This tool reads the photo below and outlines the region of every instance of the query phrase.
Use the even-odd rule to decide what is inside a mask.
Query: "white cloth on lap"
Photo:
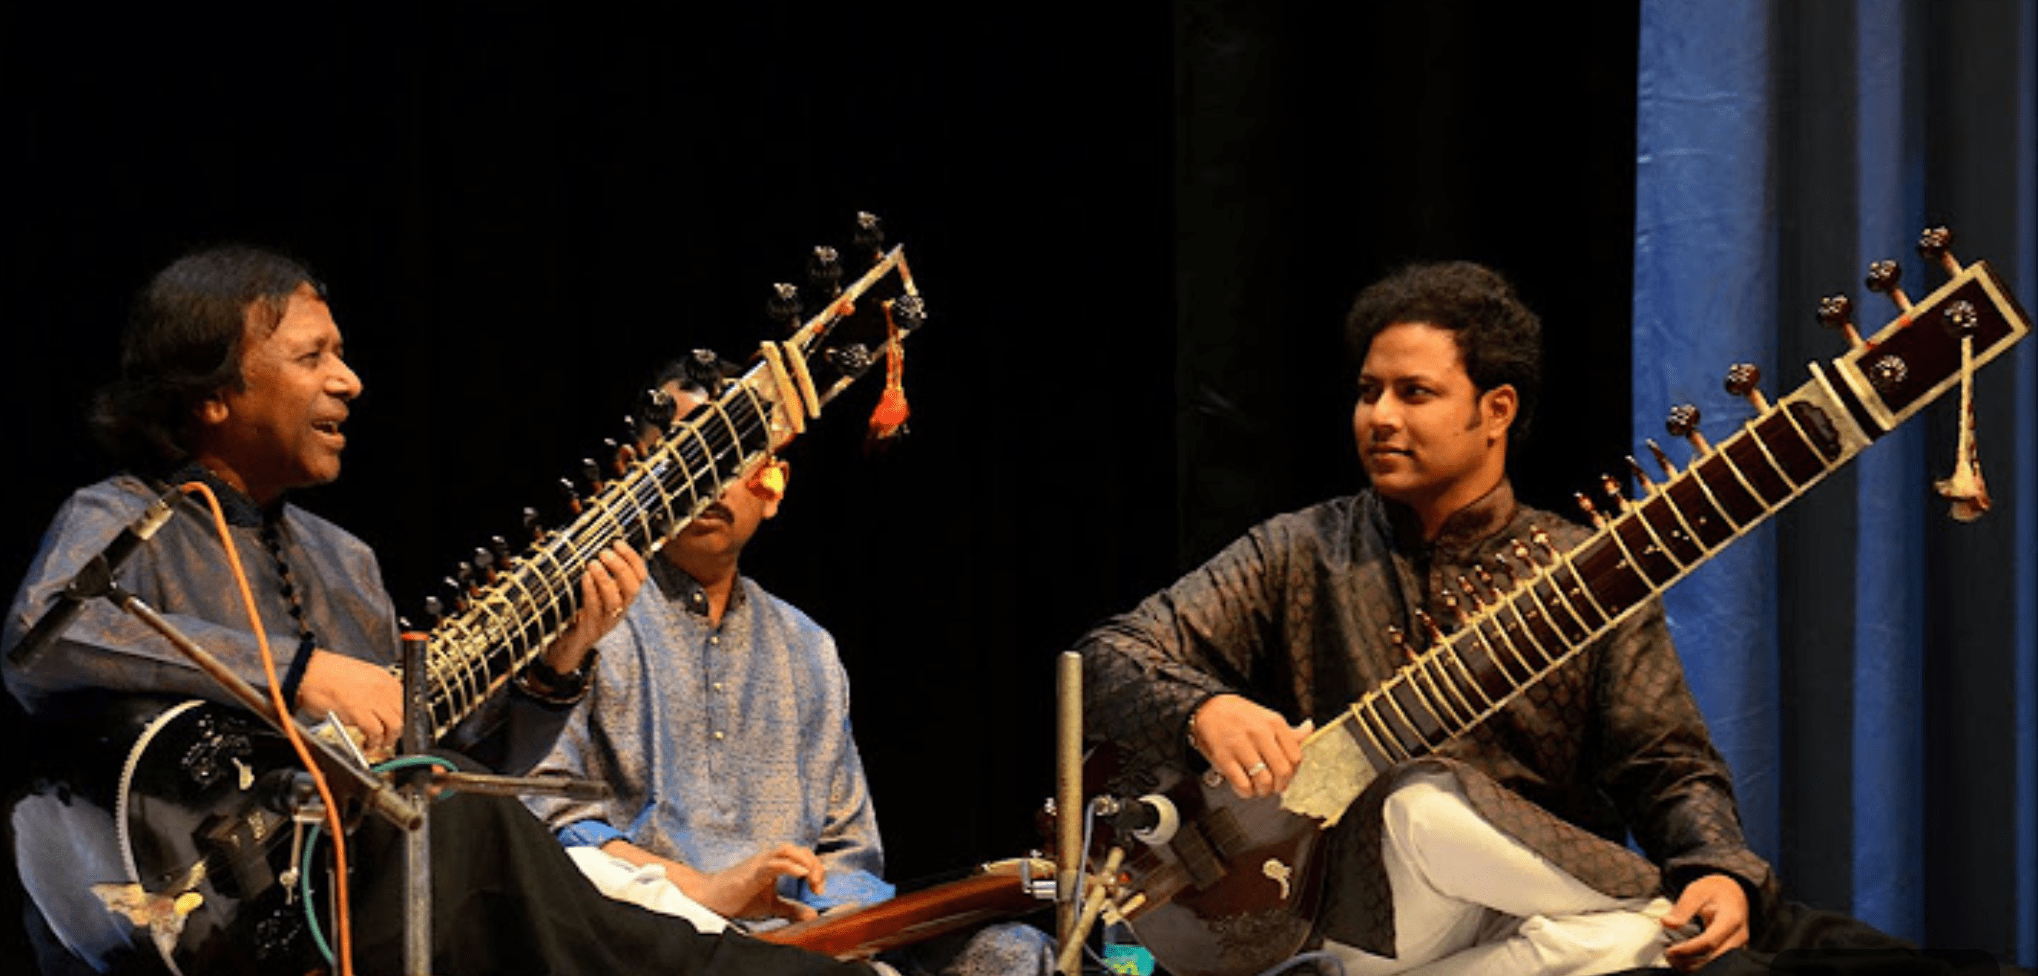
[[[653,911],[686,919],[701,933],[721,933],[729,925],[725,919],[684,893],[669,879],[662,865],[638,865],[591,847],[566,847],[566,852],[600,892],[613,899],[628,902]]]

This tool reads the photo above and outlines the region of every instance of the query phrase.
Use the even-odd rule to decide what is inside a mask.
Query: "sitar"
[[[883,952],[979,925],[1033,913],[1049,903],[1052,892],[1035,890],[1041,885],[1052,887],[1053,863],[1036,859],[1017,859],[981,865],[960,877],[901,894],[886,901],[759,932],[756,936],[765,941],[796,946],[844,960],[872,958]]]
[[[2023,338],[2031,329],[2029,317],[1985,262],[1961,267],[1948,250],[1951,235],[1941,228],[1925,231],[1918,251],[1947,272],[1950,279],[1916,303],[1904,295],[1895,262],[1876,262],[1866,283],[1897,303],[1899,315],[1865,341],[1853,328],[1847,298],[1828,298],[1820,305],[1820,321],[1845,331],[1851,348],[1827,366],[1811,363],[1809,380],[1772,404],[1754,387],[1760,374],[1745,363],[1728,371],[1727,390],[1750,401],[1754,414],[1717,445],[1697,433],[1698,411],[1687,404],[1672,409],[1667,429],[1692,444],[1693,454],[1681,470],[1650,441],[1666,480],[1653,482],[1636,465],[1641,497],[1618,496],[1587,539],[1563,549],[1541,534],[1515,541],[1509,573],[1499,580],[1463,581],[1464,620],[1448,634],[1428,620],[1415,621],[1411,661],[1309,736],[1292,783],[1278,796],[1241,801],[1217,775],[1163,771],[1162,790],[1181,818],[1173,837],[1156,845],[1110,838],[1128,852],[1123,910],[1143,943],[1174,976],[1251,976],[1294,954],[1312,940],[1324,871],[1318,841],[1368,785],[1403,763],[1427,755],[1477,726],[1673,585]],[[1985,494],[1955,499],[1957,514],[1985,505]],[[1970,439],[1962,436],[1960,465],[1972,462]]]
[[[124,939],[110,954],[179,974],[294,976],[323,968],[292,880],[298,874],[287,798],[298,760],[281,737],[241,710],[207,702],[137,698],[117,702],[78,735],[70,776],[46,777],[15,808],[17,861],[48,853],[22,850],[24,815],[38,838],[63,848],[55,877],[23,878],[31,898],[66,944]],[[684,417],[658,418],[659,434],[647,443],[622,448],[585,493],[576,493],[567,525],[538,532],[520,553],[501,544],[461,567],[446,609],[426,632],[426,698],[435,743],[472,715],[571,625],[580,603],[579,578],[590,561],[621,539],[649,558],[728,488],[745,480],[881,358],[895,362],[900,341],[925,322],[925,310],[900,245],[886,249],[877,217],[859,214],[855,249],[872,259],[867,271],[844,285],[841,257],[833,248],[816,248],[808,266],[820,307],[804,319],[797,288],[776,284],[769,308],[792,328],[787,339],[763,343],[755,362]]]

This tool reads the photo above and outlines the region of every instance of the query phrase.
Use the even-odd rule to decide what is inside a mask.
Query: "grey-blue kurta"
[[[781,894],[820,909],[889,899],[894,889],[883,880],[883,850],[861,760],[851,730],[848,681],[831,636],[811,619],[744,576],[736,580],[720,626],[709,623],[706,592],[693,579],[663,560],[655,560],[648,584],[617,627],[603,638],[591,691],[537,771],[601,780],[615,790],[611,800],[591,802],[533,796],[526,802],[571,845],[598,846],[620,837],[646,850],[712,874],[770,847],[787,842],[814,850],[827,870],[826,895],[817,895],[795,878],[781,878]]]

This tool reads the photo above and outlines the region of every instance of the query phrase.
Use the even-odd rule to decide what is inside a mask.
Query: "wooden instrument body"
[[[1015,862],[993,865],[963,878],[930,887],[847,912],[824,916],[756,934],[761,940],[804,948],[845,960],[873,958],[879,953],[995,921],[1013,918],[1046,908],[1049,903],[1028,890],[1026,882]],[[1037,868],[1039,878],[1052,877],[1051,868]]]
[[[1324,835],[1320,821],[1284,810],[1278,796],[1241,799],[1214,772],[1199,776],[1176,775],[1161,791],[1179,813],[1181,826],[1167,844],[1149,845],[1129,836],[1116,839],[1127,848],[1123,871],[1146,900],[1127,914],[1134,932],[1174,976],[1218,976],[1259,973],[1302,950],[1311,937],[1322,891]]]

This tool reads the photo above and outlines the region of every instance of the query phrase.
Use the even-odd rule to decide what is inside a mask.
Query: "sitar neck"
[[[615,475],[579,501],[569,523],[538,535],[528,548],[484,579],[470,581],[455,613],[438,621],[427,635],[428,695],[434,741],[442,737],[569,628],[580,606],[579,581],[588,564],[617,541],[624,541],[649,558],[724,491],[750,477],[772,452],[805,430],[805,424],[891,348],[924,321],[925,312],[901,247],[877,251],[882,236],[874,217],[859,214],[858,245],[871,247],[872,266],[844,288],[835,277],[816,276],[829,290],[824,304],[782,341],[764,343],[755,363],[642,451],[621,455]],[[816,248],[815,261],[834,262],[835,251]],[[889,297],[879,297],[879,285],[894,280]],[[791,296],[790,286],[777,286],[781,295]]]
[[[580,503],[579,511],[566,526],[537,538],[526,553],[486,587],[474,592],[468,609],[433,629],[427,650],[431,664],[430,703],[436,731],[440,737],[569,627],[580,606],[579,580],[589,562],[618,541],[625,541],[648,558],[729,487],[749,477],[766,458],[773,444],[770,426],[773,406],[757,389],[765,379],[761,365],[731,384],[719,397],[695,410],[645,456]]]

